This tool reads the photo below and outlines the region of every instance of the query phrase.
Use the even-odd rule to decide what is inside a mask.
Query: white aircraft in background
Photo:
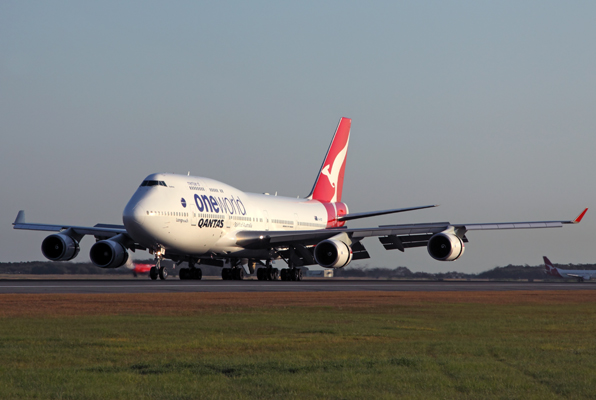
[[[546,272],[548,275],[560,278],[574,278],[578,280],[578,282],[583,282],[584,280],[588,280],[596,278],[596,270],[567,270],[554,267],[551,261],[545,256],[543,256],[545,267]]]
[[[159,262],[166,257],[179,264],[187,261],[189,267],[180,269],[180,279],[202,279],[201,265],[227,267],[222,269],[222,279],[243,279],[245,263],[252,275],[256,269],[259,280],[276,280],[280,274],[282,280],[302,280],[301,266],[317,264],[325,268],[341,268],[356,260],[370,258],[361,240],[376,236],[387,250],[426,247],[431,257],[440,261],[454,261],[463,254],[468,230],[550,228],[579,223],[587,208],[575,220],[476,224],[453,224],[446,222],[393,225],[365,228],[346,228],[345,223],[350,220],[435,207],[431,205],[350,214],[347,205],[341,201],[351,123],[351,119],[341,118],[310,195],[305,198],[291,198],[244,192],[221,182],[209,178],[163,173],[150,174],[141,184],[123,210],[123,225],[98,224],[91,227],[26,223],[24,211],[19,211],[13,228],[59,232],[46,237],[41,246],[44,256],[53,261],[72,260],[79,252],[79,241],[86,235],[93,235],[97,242],[90,248],[90,259],[97,266],[103,268],[118,268],[128,260],[128,250],[146,250],[155,255],[156,264],[150,273],[152,279],[166,279],[167,271]],[[280,271],[270,263],[276,259],[284,260],[288,267]]]

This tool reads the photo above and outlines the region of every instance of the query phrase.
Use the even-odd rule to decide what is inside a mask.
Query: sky
[[[101,1],[41,1],[0,1],[0,170],[3,176],[0,194],[0,262],[44,260],[40,247],[44,233],[11,229],[18,210],[25,209],[28,222],[86,225],[121,222],[123,208],[145,176],[158,171],[211,177],[248,192],[266,192],[295,197],[308,195],[340,116],[353,118],[343,197],[352,213],[439,203],[437,208],[358,221],[350,226],[447,221],[454,223],[572,220],[586,207],[592,207],[581,224],[560,229],[470,232],[464,256],[450,263],[434,261],[423,248],[387,252],[374,237],[363,242],[373,257],[351,265],[394,268],[403,265],[414,271],[446,271],[477,272],[509,264],[539,265],[544,254],[556,263],[595,263],[596,71],[596,2],[587,1],[367,1],[250,1]],[[92,238],[83,239],[78,261],[87,261]]]

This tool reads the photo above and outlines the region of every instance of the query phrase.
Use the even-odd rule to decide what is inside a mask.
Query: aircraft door
[[[267,231],[269,230],[269,221],[268,212],[265,210],[263,210],[263,218],[264,230]]]
[[[191,203],[190,208],[190,216],[191,226],[196,226],[197,224],[197,210],[196,205]]]

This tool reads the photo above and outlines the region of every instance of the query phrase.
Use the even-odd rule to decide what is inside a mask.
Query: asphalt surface
[[[596,290],[596,283],[554,282],[527,282],[447,281],[443,282],[419,281],[359,280],[327,279],[304,280],[300,282],[239,281],[204,280],[200,281],[182,281],[175,279],[163,281],[151,281],[147,279],[139,278],[139,280],[14,280],[0,280],[0,294],[17,293],[40,294],[55,293],[84,293],[88,294],[97,293],[178,293],[201,292],[321,292],[344,291],[418,291],[422,292],[437,291],[473,291],[550,290]]]

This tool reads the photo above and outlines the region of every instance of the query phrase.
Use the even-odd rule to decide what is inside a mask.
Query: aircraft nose
[[[147,215],[147,210],[143,203],[145,201],[135,201],[134,197],[129,202],[125,208],[123,214],[123,223],[129,230],[129,226],[133,227],[138,227],[142,226],[144,222]]]

